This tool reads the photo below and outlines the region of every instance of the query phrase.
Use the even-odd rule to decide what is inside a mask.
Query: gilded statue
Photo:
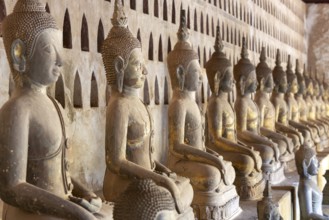
[[[300,112],[298,102],[296,99],[297,94],[300,89],[298,79],[298,75],[301,75],[300,70],[299,62],[297,58],[296,63],[295,72],[293,72],[290,58],[289,54],[287,68],[286,74],[287,72],[287,77],[288,87],[285,99],[287,103],[288,109],[288,116],[289,124],[296,129],[301,132],[304,138],[304,142],[310,147],[313,147],[315,143],[319,141],[319,137],[314,134],[312,134],[312,128],[308,125],[300,121]]]
[[[147,72],[139,40],[133,36],[127,26],[128,22],[121,0],[116,0],[112,22],[113,26],[103,44],[102,55],[105,68],[112,95],[107,108],[106,119],[106,136],[105,140],[106,156],[106,162],[107,168],[105,172],[104,183],[103,188],[104,196],[107,201],[116,202],[120,200],[120,197],[135,179],[150,179],[165,190],[169,191],[173,198],[177,214],[184,219],[194,219],[193,213],[190,206],[193,196],[193,190],[188,179],[178,176],[169,169],[156,160],[153,155],[154,149],[153,139],[154,133],[151,116],[149,111],[139,97],[139,93],[140,89],[144,84]]]
[[[319,152],[324,150],[324,149],[328,144],[328,136],[326,132],[326,125],[322,122],[317,119],[317,111],[316,106],[314,102],[314,86],[313,81],[309,75],[305,72],[304,74],[305,86],[306,90],[305,91],[304,97],[306,110],[306,114],[307,122],[311,123],[315,126],[316,126],[321,142],[320,143],[322,144],[317,145],[317,151]]]
[[[178,174],[190,178],[194,191],[194,197],[192,205],[198,219],[210,219],[210,216],[219,216],[214,219],[229,218],[224,215],[235,215],[239,210],[239,198],[233,183],[235,179],[235,172],[231,162],[227,162],[215,151],[205,146],[203,141],[201,113],[195,99],[195,93],[201,82],[201,69],[198,55],[193,49],[189,41],[189,32],[187,28],[185,12],[186,11],[182,10],[179,30],[177,34],[178,40],[173,50],[168,55],[168,66],[173,92],[173,97],[169,104],[168,114],[169,138],[169,167]]]
[[[312,178],[318,174],[319,163],[316,154],[315,150],[304,145],[296,152],[296,160],[295,158],[298,173],[300,177],[298,191],[299,202],[300,208],[300,212],[301,220],[310,220],[308,219],[317,220],[328,220],[329,217],[323,214],[322,205],[323,195],[317,184]]]
[[[294,146],[290,138],[276,131],[276,127],[275,108],[270,99],[270,96],[273,90],[274,86],[272,71],[268,66],[266,62],[266,54],[265,47],[263,47],[261,52],[260,59],[260,63],[257,65],[256,70],[258,85],[258,89],[255,95],[255,101],[258,106],[259,110],[260,118],[260,133],[270,139],[277,144],[280,151],[280,161],[285,164],[285,170],[289,171],[291,166],[289,164],[294,158],[293,150]]]
[[[278,131],[286,135],[292,139],[294,147],[292,150],[295,152],[304,141],[303,135],[296,129],[289,124],[289,120],[288,116],[289,114],[289,110],[285,99],[285,95],[288,89],[287,74],[283,69],[281,65],[281,56],[278,48],[276,58],[276,65],[273,71],[273,77],[275,86],[272,95],[271,100],[275,108],[275,112],[276,124],[275,124],[277,131]]]
[[[207,112],[207,123],[208,127],[207,146],[224,157],[224,159],[232,162],[236,173],[235,185],[242,200],[256,199],[261,197],[264,187],[264,182],[261,170],[262,160],[258,152],[253,150],[251,147],[238,143],[236,132],[236,118],[234,109],[228,100],[229,93],[232,92],[234,84],[234,80],[231,62],[226,57],[223,51],[224,46],[221,38],[219,26],[217,26],[217,32],[215,44],[215,51],[210,60],[206,63],[206,68],[208,79],[212,94],[208,101]]]
[[[279,160],[280,156],[280,151],[276,143],[261,134],[260,129],[260,120],[258,107],[252,98],[252,94],[256,91],[258,85],[257,81],[255,68],[248,58],[248,51],[246,47],[246,41],[244,36],[242,47],[241,58],[234,68],[234,78],[237,83],[237,98],[235,102],[235,106],[237,127],[237,134],[238,140],[248,146],[252,146],[257,151],[259,151],[262,159],[262,168],[263,172],[270,175],[273,182],[279,182],[284,179],[283,166]]]
[[[60,74],[63,63],[62,56],[62,35],[57,26],[54,18],[45,11],[45,6],[37,0],[18,0],[14,8],[13,13],[7,16],[3,23],[3,40],[9,64],[16,86],[13,94],[0,110],[0,191],[0,196],[4,203],[2,220],[45,220],[76,219],[87,220],[106,219],[106,216],[100,214],[102,203],[101,199],[69,175],[69,163],[66,153],[68,147],[62,110],[59,104],[51,97],[47,95],[47,87],[56,82]]]
[[[303,96],[306,95],[306,86],[304,76],[306,71],[305,64],[303,73],[299,71],[296,71],[296,73],[298,84],[298,91],[295,95],[295,98],[297,102],[299,110],[299,114],[298,114],[300,122],[308,127],[311,131],[311,137],[315,147],[317,151],[321,151],[323,148],[323,142],[320,137],[321,130],[320,129],[316,124],[309,121],[308,120],[308,107]]]

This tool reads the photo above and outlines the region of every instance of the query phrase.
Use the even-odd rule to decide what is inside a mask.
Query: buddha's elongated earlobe
[[[220,71],[217,71],[214,78],[214,91],[217,97],[219,94],[219,90],[221,78],[220,80]]]
[[[240,79],[239,85],[240,87],[241,95],[243,96],[245,93],[245,82],[244,78],[246,77],[242,76]]]
[[[179,89],[182,91],[184,90],[185,78],[185,71],[182,65],[179,65],[176,71],[176,74],[179,85]]]
[[[120,93],[121,93],[123,88],[124,72],[124,61],[122,57],[120,56],[119,56],[115,58],[114,63],[116,74],[117,88]]]
[[[19,39],[18,39],[14,41],[11,46],[11,57],[13,64],[14,69],[20,73],[21,73],[25,72],[26,68],[26,49],[25,45],[23,41]]]

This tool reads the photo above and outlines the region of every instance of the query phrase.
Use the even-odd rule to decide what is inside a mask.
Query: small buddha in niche
[[[306,69],[304,64],[304,69],[303,73],[299,71],[296,71],[296,73],[298,84],[298,91],[295,95],[299,110],[299,121],[303,124],[307,126],[311,131],[311,137],[317,151],[321,150],[323,145],[323,142],[320,137],[321,130],[320,129],[316,124],[309,121],[308,120],[308,107],[304,99],[304,95],[306,94],[306,86],[304,77]]]
[[[255,96],[255,101],[259,108],[260,120],[260,130],[261,134],[269,138],[274,142],[278,144],[278,147],[280,151],[280,161],[285,163],[285,169],[288,170],[290,169],[288,163],[294,159],[293,149],[294,147],[291,139],[288,137],[276,131],[276,127],[275,126],[276,122],[275,115],[275,109],[274,105],[270,102],[270,94],[272,93],[274,85],[272,71],[268,66],[266,62],[266,55],[265,47],[263,47],[261,52],[260,61],[256,68],[257,79],[259,84],[259,88]]]
[[[232,162],[236,173],[236,179],[235,184],[241,199],[246,200],[261,198],[264,187],[264,182],[261,170],[262,160],[258,152],[253,150],[252,147],[243,145],[238,143],[236,133],[236,118],[234,109],[228,100],[229,93],[232,92],[234,80],[231,62],[226,57],[223,51],[224,46],[220,34],[218,25],[215,46],[215,51],[211,58],[206,65],[208,80],[212,92],[212,96],[208,99],[207,116],[207,123],[208,127],[207,144],[210,148],[224,157],[224,159]]]
[[[47,87],[57,81],[63,64],[62,55],[62,35],[57,26],[54,18],[45,11],[45,6],[37,0],[18,0],[14,8],[13,13],[7,16],[3,23],[3,39],[9,64],[16,86],[13,94],[0,110],[0,196],[4,203],[2,220],[55,220],[74,219],[89,220],[103,219],[107,216],[98,215],[102,205],[102,200],[69,176],[69,163],[66,156],[67,141],[62,111],[59,104],[51,97],[47,96]]]
[[[258,85],[256,75],[255,68],[251,63],[248,57],[248,52],[246,45],[245,37],[243,37],[243,42],[242,47],[241,58],[238,63],[234,68],[234,77],[237,84],[237,98],[235,102],[235,107],[237,118],[237,136],[239,141],[249,146],[253,146],[254,150],[259,151],[262,159],[262,169],[265,174],[270,174],[272,181],[276,182],[280,182],[284,179],[283,166],[279,160],[280,156],[280,151],[276,143],[273,142],[269,139],[261,134],[260,131],[259,111],[258,107],[251,97],[256,90]]]
[[[317,220],[328,220],[329,217],[323,214],[322,207],[323,195],[317,184],[312,178],[318,174],[319,163],[317,158],[316,153],[313,149],[303,145],[296,153],[296,160],[295,158],[298,173],[300,177],[298,191],[299,202],[300,206],[301,220],[310,220],[308,219]]]
[[[301,133],[291,126],[289,124],[288,115],[289,113],[287,104],[285,100],[285,95],[287,91],[288,87],[287,76],[281,65],[281,58],[280,51],[278,48],[276,58],[276,65],[273,71],[273,77],[275,85],[274,90],[272,94],[271,100],[275,108],[276,126],[277,131],[281,132],[289,137],[293,140],[294,147],[293,151],[295,152],[304,141],[304,139]]]
[[[205,146],[203,140],[201,116],[200,110],[195,99],[195,93],[201,82],[201,68],[198,59],[198,55],[193,49],[189,41],[189,32],[187,28],[185,12],[184,9],[181,13],[181,20],[179,30],[177,34],[178,40],[173,50],[168,54],[168,66],[173,92],[173,96],[168,109],[169,120],[168,124],[169,128],[169,159],[168,163],[170,168],[180,175],[190,178],[195,194],[192,204],[195,212],[198,219],[210,219],[212,215],[220,215],[225,214],[234,216],[240,210],[238,204],[239,198],[237,195],[235,187],[233,184],[235,177],[235,172],[231,162],[227,162],[213,150]],[[214,214],[206,210],[212,209]]]
[[[105,200],[114,202],[119,201],[121,196],[132,182],[138,179],[150,179],[159,187],[163,190],[169,191],[173,199],[177,213],[181,219],[194,219],[193,211],[190,206],[193,196],[193,190],[188,179],[178,176],[155,159],[153,154],[154,150],[153,138],[154,130],[150,113],[139,97],[139,90],[144,84],[147,72],[139,40],[133,36],[128,27],[128,19],[123,8],[121,0],[116,0],[112,22],[113,26],[103,44],[102,52],[103,60],[112,96],[107,107],[106,120],[106,137],[105,141],[106,153],[106,160],[107,168],[105,172],[103,189]]]

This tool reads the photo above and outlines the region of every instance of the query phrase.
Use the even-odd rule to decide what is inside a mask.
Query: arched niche
[[[90,107],[99,107],[99,103],[98,90],[98,85],[97,80],[95,76],[94,71],[92,74],[91,81],[90,98]]]
[[[88,25],[87,20],[85,14],[83,14],[82,22],[81,33],[81,50],[84,51],[89,51],[89,36]]]
[[[167,105],[169,104],[169,89],[167,77],[165,77],[164,86],[164,104]]]
[[[72,49],[72,39],[71,24],[70,17],[68,9],[67,8],[64,16],[63,31],[63,47],[68,49]]]
[[[145,105],[150,105],[150,98],[149,87],[147,78],[146,77],[144,84],[144,88],[143,101]]]
[[[55,98],[62,106],[64,108],[66,107],[65,100],[65,93],[64,80],[62,75],[60,75],[56,83],[55,88]]]
[[[159,105],[160,103],[159,87],[158,80],[157,76],[156,76],[155,80],[154,93],[154,97],[155,95],[154,99],[155,105]]]
[[[154,56],[153,43],[153,37],[152,33],[150,34],[149,43],[148,58],[150,60],[154,60]]]
[[[104,41],[105,36],[104,35],[104,29],[103,24],[101,19],[99,22],[98,28],[97,43],[97,49],[98,53],[101,53],[102,49],[102,45]]]
[[[159,39],[158,54],[158,61],[163,62],[163,50],[162,39],[161,34]]]
[[[83,106],[82,91],[81,82],[79,74],[79,73],[77,70],[75,77],[74,83],[73,100],[73,106],[76,108],[82,108]]]

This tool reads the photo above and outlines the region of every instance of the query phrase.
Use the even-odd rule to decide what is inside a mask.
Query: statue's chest
[[[188,133],[192,133],[196,131],[201,131],[202,124],[201,123],[201,114],[198,105],[195,103],[190,102],[188,103],[187,104],[187,110],[185,120],[185,131]]]
[[[294,98],[289,98],[288,102],[289,102],[290,109],[291,115],[291,120],[296,121],[300,120],[299,119],[299,106],[297,102]]]
[[[127,139],[128,145],[135,146],[140,144],[143,143],[145,138],[149,135],[151,128],[150,117],[148,112],[145,106],[140,102],[135,102],[128,106],[129,110],[129,117],[128,128]]]
[[[278,121],[281,123],[285,124],[287,123],[288,109],[286,103],[284,101],[280,100],[278,107],[279,108],[278,115]]]
[[[247,125],[248,129],[256,129],[258,126],[258,122],[259,112],[258,108],[255,103],[251,100],[248,101],[247,114]]]
[[[29,158],[43,158],[48,156],[59,150],[63,137],[62,128],[60,120],[57,112],[54,106],[51,105],[47,106],[40,105],[35,107],[32,114],[30,119],[28,145],[29,143]]]
[[[235,118],[234,113],[232,106],[228,103],[222,103],[223,107],[222,116],[223,126],[226,127],[234,128],[234,122]]]

